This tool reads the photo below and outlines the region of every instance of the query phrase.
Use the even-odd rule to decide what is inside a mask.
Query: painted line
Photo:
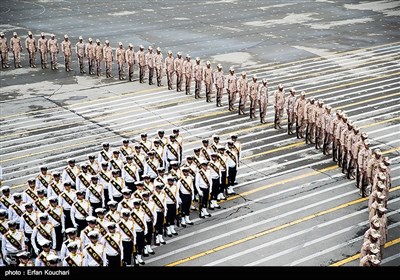
[[[336,267],[341,266],[352,261],[356,260],[360,258],[360,253],[359,253],[352,256],[342,260],[329,265],[330,266]],[[399,238],[386,242],[384,248],[387,248],[397,244],[400,243],[400,238]]]
[[[368,197],[364,198],[361,198],[345,203],[339,205],[332,208],[327,209],[292,221],[260,232],[237,240],[205,251],[191,256],[168,264],[165,266],[176,266],[213,253],[226,249],[231,247],[263,236],[301,223],[324,215],[359,203],[365,201],[369,199]],[[400,186],[392,189],[400,189]]]

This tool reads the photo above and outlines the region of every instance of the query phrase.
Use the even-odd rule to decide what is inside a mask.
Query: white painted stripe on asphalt
[[[400,257],[400,253],[396,254],[392,256],[385,258],[381,261],[381,264],[384,264],[396,259]]]

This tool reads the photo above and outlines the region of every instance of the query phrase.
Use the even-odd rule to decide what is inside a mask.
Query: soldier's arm
[[[36,239],[37,234],[37,230],[38,229],[34,228],[31,236],[31,243],[34,250],[37,255],[39,253],[39,249],[37,248]]]
[[[65,231],[65,215],[63,211],[63,208],[61,214],[61,219],[62,233],[66,232]]]
[[[54,249],[56,249],[56,236],[54,227],[53,226],[51,231],[52,239],[52,249],[56,250]]]
[[[73,224],[75,228],[77,228],[77,224],[75,220],[75,213],[76,211],[75,206],[72,206],[71,208],[70,217]]]

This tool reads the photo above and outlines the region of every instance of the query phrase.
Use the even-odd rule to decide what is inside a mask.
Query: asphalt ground
[[[354,181],[346,179],[330,158],[282,130],[273,130],[273,106],[269,105],[266,125],[228,111],[226,93],[221,108],[205,101],[203,88],[201,100],[161,87],[78,74],[77,57],[73,55],[73,72],[65,72],[60,54],[58,71],[28,68],[26,50],[22,56],[23,69],[1,69],[0,163],[3,168],[4,184],[12,186],[13,191],[22,190],[29,178],[35,177],[41,164],[47,164],[50,170],[62,170],[68,158],[76,158],[78,162],[86,160],[88,154],[98,152],[102,141],[109,141],[113,147],[119,147],[122,138],[139,138],[139,132],[146,132],[152,138],[157,129],[165,128],[167,136],[178,126],[184,139],[184,155],[192,154],[192,149],[201,145],[201,140],[217,133],[224,143],[234,131],[243,145],[243,155],[238,175],[237,195],[222,203],[222,209],[213,211],[211,219],[199,220],[197,211],[191,214],[196,225],[178,229],[179,236],[167,239],[167,244],[155,249],[156,255],[146,258],[146,265],[219,266],[327,266],[342,261],[341,265],[358,265],[357,254],[361,247],[363,234],[367,228],[367,202],[359,197]],[[270,95],[280,82],[287,89],[293,85],[298,93],[304,89],[307,95],[322,99],[334,109],[341,109],[372,139],[372,149],[378,147],[392,159],[393,190],[390,194],[388,209],[389,233],[387,247],[384,252],[383,267],[400,265],[399,190],[399,74],[399,5],[397,1],[371,1],[367,3],[355,1],[242,1],[228,0],[224,1],[94,1],[3,1],[0,5],[0,28],[9,39],[14,30],[23,38],[29,29],[37,37],[42,31],[48,34],[55,33],[59,41],[66,32],[75,44],[79,35],[110,41],[114,48],[120,40],[126,44],[160,46],[165,54],[167,50],[201,57],[202,61],[210,60],[214,69],[221,62],[225,73],[232,64],[238,75],[246,70],[249,78],[254,74],[269,81]],[[115,63],[112,75],[117,76]]]

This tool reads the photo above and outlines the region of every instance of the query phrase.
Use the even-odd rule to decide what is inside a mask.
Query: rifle
[[[274,128],[277,129],[277,125],[278,115],[278,111],[277,107],[275,107],[275,111],[274,124]]]
[[[182,209],[181,209],[182,207],[180,203],[178,208],[177,206],[176,215],[177,226],[180,227],[181,223],[180,222],[182,215]],[[186,227],[186,225],[181,225],[184,227]]]
[[[298,120],[298,116],[296,116],[296,133],[298,140],[300,138],[299,135],[299,127]]]
[[[133,249],[133,253],[132,251],[133,255],[133,264],[135,267],[139,266],[139,262],[138,264],[136,257],[137,259],[137,253],[136,246],[134,243]]]
[[[306,130],[306,135],[305,136],[306,144],[308,144],[309,129],[309,124],[307,121]]]
[[[316,128],[315,139],[315,149],[319,149],[319,144],[318,146],[319,142],[319,128]]]
[[[202,199],[203,199],[202,195],[198,194],[199,196],[199,202],[198,203],[199,207],[198,205],[199,213],[199,217],[202,218],[201,216],[202,208]]]

